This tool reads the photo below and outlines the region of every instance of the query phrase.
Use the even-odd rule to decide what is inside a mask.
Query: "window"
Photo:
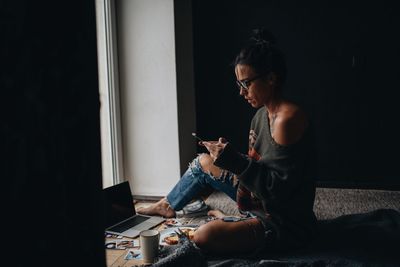
[[[175,29],[180,27],[175,24],[177,18],[174,15],[174,0],[96,0],[98,31],[99,69],[102,125],[103,181],[105,187],[129,179],[134,195],[163,196],[168,192],[180,177],[181,172],[195,153],[195,142],[190,135],[195,129],[193,74],[189,80],[187,74],[183,80],[180,70],[186,66],[183,62],[192,63],[191,54],[183,60],[177,54]],[[179,90],[180,86],[184,91],[184,97]],[[179,132],[185,137],[180,137]],[[179,42],[183,42],[181,37]]]

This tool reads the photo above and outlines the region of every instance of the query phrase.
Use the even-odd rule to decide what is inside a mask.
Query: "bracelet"
[[[251,218],[245,218],[233,216],[226,216],[221,219],[225,222],[233,222],[244,221],[249,219]]]

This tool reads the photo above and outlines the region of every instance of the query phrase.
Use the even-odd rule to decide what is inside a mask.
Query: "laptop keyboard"
[[[129,220],[124,222],[109,229],[110,231],[119,232],[123,232],[149,219],[148,217],[140,216],[135,216]]]

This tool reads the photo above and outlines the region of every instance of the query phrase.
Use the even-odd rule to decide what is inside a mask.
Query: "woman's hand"
[[[204,141],[200,142],[200,145],[202,145],[206,147],[210,154],[210,155],[214,161],[217,159],[224,149],[227,144],[227,142],[225,139],[225,138],[220,137],[218,141]]]

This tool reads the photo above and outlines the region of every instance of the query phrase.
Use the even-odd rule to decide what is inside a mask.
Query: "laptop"
[[[137,237],[142,230],[146,230],[154,227],[165,221],[164,217],[142,215],[136,213],[130,186],[128,181],[126,181],[103,189],[105,218],[106,222],[105,232],[132,238]]]

